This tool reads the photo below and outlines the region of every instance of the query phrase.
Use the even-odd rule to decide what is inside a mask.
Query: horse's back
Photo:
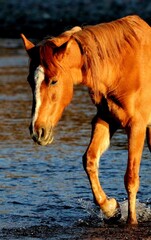
[[[151,124],[151,29],[149,25],[138,16],[129,16],[114,22],[113,21],[114,29],[117,23],[117,27],[122,29],[124,38],[126,38],[126,44],[122,42],[122,37],[121,39],[121,50],[120,48],[121,53],[118,64],[119,64],[114,75],[116,79],[112,81],[112,89],[110,90],[116,97],[123,107],[126,114],[128,118],[132,118],[135,115],[141,116],[141,118],[144,118],[144,122],[146,122],[146,125]],[[122,46],[124,46],[125,50],[122,49]],[[120,34],[116,32],[117,36]],[[126,27],[127,31],[124,31]]]
[[[136,35],[136,45],[137,46],[133,45],[134,50],[133,54],[133,58],[130,54],[130,58],[126,57],[125,61],[129,61],[129,63],[125,63],[126,67],[126,71],[127,70],[127,66],[132,66],[128,68],[131,70],[126,77],[130,79],[125,79],[125,83],[130,89],[132,85],[132,90],[134,90],[136,98],[135,96],[136,101],[135,101],[138,108],[138,112],[142,110],[142,113],[147,116],[146,117],[147,124],[151,124],[151,27],[143,20],[140,17],[136,16],[129,16],[125,18],[124,18],[130,25],[134,31]]]

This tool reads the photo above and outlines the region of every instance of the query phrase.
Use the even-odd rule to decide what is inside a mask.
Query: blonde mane
[[[136,50],[136,46],[138,46],[139,41],[138,34],[135,32],[143,27],[141,26],[142,20],[137,16],[129,16],[109,23],[105,23],[92,26],[87,26],[82,29],[82,31],[78,31],[77,33],[73,34],[74,39],[78,42],[82,50],[85,60],[84,68],[86,72],[89,68],[91,72],[91,80],[93,84],[95,90],[95,94],[97,94],[98,85],[101,78],[107,78],[108,70],[111,64],[115,66],[119,66],[119,62],[121,61],[123,54]]]

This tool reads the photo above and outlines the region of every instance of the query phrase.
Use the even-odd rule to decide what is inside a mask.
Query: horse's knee
[[[97,169],[97,164],[95,160],[96,158],[97,157],[93,155],[95,154],[90,153],[92,152],[88,150],[83,156],[83,165],[84,169],[89,176],[91,173],[96,171]]]

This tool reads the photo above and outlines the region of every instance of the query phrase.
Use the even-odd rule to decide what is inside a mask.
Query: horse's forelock
[[[48,75],[53,75],[55,74],[54,70],[55,71],[57,65],[56,60],[55,60],[53,51],[54,51],[52,46],[50,45],[49,41],[47,42],[43,45],[42,44],[39,48],[40,61],[40,65],[42,65],[45,71]]]
[[[40,61],[41,65],[42,65],[46,68],[48,68],[50,64],[51,60],[53,56],[52,52],[52,48],[47,44],[45,44],[39,47]]]

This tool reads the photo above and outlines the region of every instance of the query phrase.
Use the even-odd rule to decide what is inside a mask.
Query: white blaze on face
[[[35,88],[34,96],[35,100],[35,107],[33,115],[32,122],[33,132],[34,130],[34,125],[37,119],[39,110],[41,105],[41,96],[40,91],[41,85],[45,77],[44,74],[44,70],[42,66],[40,64],[36,69],[34,74]]]

